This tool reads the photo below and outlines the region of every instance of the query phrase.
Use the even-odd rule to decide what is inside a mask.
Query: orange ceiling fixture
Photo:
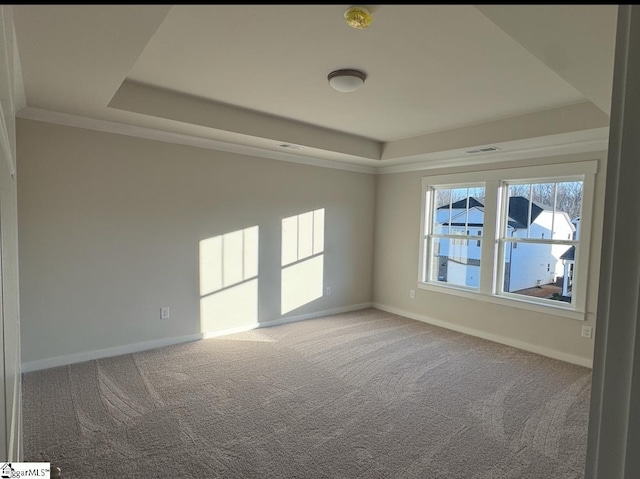
[[[345,11],[344,16],[347,24],[352,27],[358,29],[364,29],[371,25],[372,21],[372,16],[368,9],[361,7],[351,7]]]

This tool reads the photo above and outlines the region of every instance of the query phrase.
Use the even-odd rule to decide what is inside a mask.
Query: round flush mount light
[[[368,9],[361,7],[351,7],[345,11],[344,16],[347,24],[352,27],[358,29],[364,29],[371,25],[372,21],[372,16]]]
[[[356,90],[363,86],[367,77],[365,73],[361,71],[352,69],[344,69],[331,72],[328,76],[329,84],[336,90],[340,92],[351,92]]]

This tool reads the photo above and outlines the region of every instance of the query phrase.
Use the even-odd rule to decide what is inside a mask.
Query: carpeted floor
[[[23,386],[25,461],[48,461],[63,468],[64,479],[261,478],[292,478],[549,479],[582,478],[585,458],[591,371],[583,368],[375,310],[370,309],[106,359],[25,374]]]

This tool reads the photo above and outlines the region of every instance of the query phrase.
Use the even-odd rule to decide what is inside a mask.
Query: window
[[[455,188],[435,187],[433,191],[434,202],[429,235],[425,236],[425,241],[429,243],[426,247],[430,250],[430,258],[428,267],[429,275],[429,281],[448,283],[467,288],[477,288],[479,284],[480,272],[480,259],[479,248],[469,244],[469,239],[479,241],[481,237],[481,230],[476,237],[470,235],[469,227],[476,227],[482,224],[482,211],[478,207],[484,197],[484,187],[477,185],[467,185]]]
[[[597,161],[586,161],[566,164],[496,170],[472,173],[423,177],[423,225],[421,239],[419,287],[580,319],[584,319],[586,276],[588,256],[591,205]]]
[[[570,180],[527,182],[503,181],[503,188],[506,195],[504,203],[506,207],[501,210],[501,219],[500,248],[503,277],[502,292],[520,295],[528,299],[559,301],[573,303],[572,279],[570,277],[570,270],[575,262],[575,249],[579,244],[579,239],[566,240],[576,232],[576,225],[581,215],[583,183],[581,177]],[[517,252],[513,251],[518,243],[521,247]]]

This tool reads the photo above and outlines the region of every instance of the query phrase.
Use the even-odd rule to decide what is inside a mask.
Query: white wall
[[[260,322],[281,319],[281,219],[324,208],[323,286],[332,287],[332,295],[320,297],[286,314],[291,317],[371,302],[375,190],[375,177],[371,175],[276,161],[26,120],[18,120],[20,246],[21,250],[20,279],[22,312],[23,362],[44,365],[48,359],[158,340],[200,334],[199,241],[259,226],[257,318]],[[171,307],[170,320],[160,320],[160,307]],[[233,323],[221,321],[220,326],[228,329]]]
[[[605,151],[593,154],[579,154],[478,167],[464,167],[382,175],[378,176],[376,203],[376,236],[374,260],[374,304],[382,308],[422,320],[435,320],[445,326],[517,345],[582,364],[588,364],[593,359],[593,340],[580,337],[581,325],[595,326],[595,316],[601,240],[604,181]],[[596,185],[589,277],[587,292],[587,318],[586,322],[511,307],[417,288],[421,206],[422,176],[477,171],[482,170],[586,160],[600,159]],[[410,299],[409,290],[415,290],[415,299]]]
[[[24,106],[24,93],[19,59],[17,54],[11,6],[0,5],[0,226],[0,267],[1,276],[0,301],[0,323],[4,340],[0,344],[0,417],[0,462],[20,460],[22,453],[21,436],[21,376],[20,353],[20,319],[18,290],[17,190],[15,124],[15,113]]]

